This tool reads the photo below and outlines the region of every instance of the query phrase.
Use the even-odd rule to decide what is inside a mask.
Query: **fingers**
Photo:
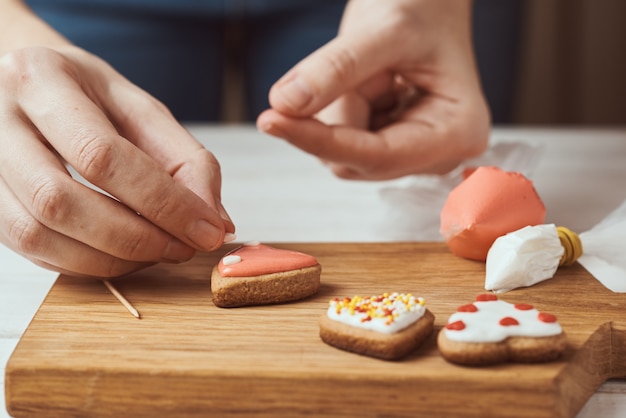
[[[256,122],[260,130],[285,139],[305,151],[320,157],[339,177],[355,179],[388,179],[417,173],[444,173],[455,167],[462,159],[474,156],[483,151],[488,141],[489,119],[475,69],[469,36],[470,3],[453,1],[423,2],[400,0],[391,2],[361,0],[347,3],[338,37],[303,60],[272,87],[269,98],[272,109],[260,115]]]
[[[286,115],[293,116],[311,116],[348,91],[374,75],[379,73],[390,64],[392,57],[389,46],[384,43],[383,37],[361,36],[339,36],[301,61],[272,87],[269,94],[269,100],[272,108]]]
[[[106,88],[106,91],[98,91],[99,103],[105,109],[121,135],[146,153],[160,165],[175,180],[193,192],[208,204],[210,208],[218,212],[227,232],[235,232],[234,224],[221,202],[221,181],[220,166],[214,155],[204,148],[173,116],[166,107],[107,67],[110,73],[108,77],[117,81]]]
[[[414,101],[418,96],[417,88],[408,84],[400,75],[384,72],[369,79],[352,91],[347,92],[316,114],[315,118],[328,125],[346,125],[366,130],[376,131],[397,120],[401,115]]]
[[[221,218],[225,231],[231,233],[235,233],[235,226],[229,215],[221,202],[221,170],[219,164],[213,155],[202,147],[190,155],[172,174],[174,179],[184,185],[190,190],[202,198],[212,209],[216,210]]]
[[[67,49],[63,54],[42,48],[34,48],[5,55],[0,62],[0,81],[4,88],[0,93],[0,147],[3,151],[0,155],[0,241],[41,266],[74,275],[117,276],[160,261],[179,262],[191,258],[196,249],[212,250],[223,244],[225,232],[234,232],[234,226],[220,202],[221,172],[215,158],[178,125],[162,105],[113,71],[108,65],[77,49]],[[70,177],[59,156],[90,182],[115,198],[110,197],[84,186]]]
[[[175,180],[195,193],[220,215],[227,231],[234,232],[234,225],[230,217],[221,203],[221,180],[220,167],[215,157],[198,142],[171,114],[161,103],[124,80],[109,88],[109,94],[100,93],[102,106],[106,108],[121,135],[146,153],[160,165]]]
[[[459,107],[473,104],[460,103],[439,97],[425,97],[392,123],[376,131],[369,131],[356,127],[340,125],[328,125],[311,118],[292,118],[270,109],[259,116],[258,125],[267,133],[287,140],[294,145],[324,160],[334,173],[341,178],[369,180],[384,180],[411,174],[430,173],[442,174],[454,168],[460,161],[483,151],[488,140],[488,132],[477,131],[474,126],[483,127],[484,123],[474,123],[484,112],[467,112]]]
[[[378,134],[348,126],[335,126],[327,125],[314,119],[297,119],[288,117],[274,110],[267,110],[259,116],[257,123],[265,133],[285,139],[297,147],[335,165],[340,164],[364,175],[366,172],[374,174],[384,162],[384,159],[393,158],[387,145]]]
[[[75,276],[81,276],[116,277],[147,266],[150,263],[124,260],[99,251],[80,242],[48,228],[33,217],[21,204],[4,181],[0,179],[0,211],[2,215],[0,219],[0,242],[29,259],[38,265],[51,270]]]
[[[36,254],[45,251],[45,247],[60,248],[64,245],[69,248],[62,251],[54,251],[45,257],[47,261],[67,268],[61,260],[74,260],[81,254],[89,252],[102,253],[95,258],[103,258],[107,253],[110,258],[137,262],[154,262],[158,261],[177,262],[189,260],[194,254],[193,249],[167,233],[115,200],[83,185],[72,179],[58,159],[36,138],[28,125],[14,121],[10,123],[0,118],[2,124],[7,129],[0,137],[3,149],[0,172],[4,188],[0,196],[8,201],[18,200],[6,208],[16,214],[6,228],[13,229],[15,225],[35,225],[18,228],[26,232],[12,234],[12,248],[24,246],[23,241],[28,243],[30,235],[49,237],[54,236],[54,241],[39,240],[41,248],[31,248],[30,244],[25,245]],[[47,232],[29,232],[33,230]]]
[[[120,135],[96,103],[107,100],[106,96],[98,96],[93,101],[71,77],[52,77],[47,73],[26,67],[25,72],[35,71],[29,82],[22,86],[19,105],[26,116],[55,150],[88,181],[108,192],[145,219],[194,248],[212,250],[222,245],[225,231],[224,224],[217,210],[211,207],[199,196],[177,181],[153,158]],[[110,81],[113,88],[120,80],[113,77]],[[172,166],[167,168],[174,171],[181,167]],[[97,86],[102,84],[102,79],[92,84]],[[153,145],[148,151],[153,152],[157,148]],[[68,64],[62,61],[58,67]],[[157,113],[154,120],[161,116]],[[50,56],[50,60],[59,59]],[[174,160],[180,158],[175,154]]]

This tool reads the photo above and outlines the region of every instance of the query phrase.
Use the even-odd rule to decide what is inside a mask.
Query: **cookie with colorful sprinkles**
[[[214,304],[219,307],[239,307],[244,306],[274,304],[299,300],[315,294],[320,287],[321,266],[313,256],[292,250],[275,248],[256,241],[247,242],[226,254],[213,269],[211,277],[211,288]]]
[[[385,293],[381,295],[366,297],[359,296],[331,299],[327,311],[319,319],[319,335],[324,342],[337,348],[363,355],[388,360],[397,360],[416,350],[432,334],[434,319],[433,314],[426,308],[424,299],[405,293]]]
[[[448,361],[462,365],[479,366],[508,362],[535,363],[555,360],[562,355],[567,346],[566,336],[555,315],[539,311],[529,304],[523,303],[514,304],[499,300],[495,294],[480,294],[473,303],[462,305],[450,317],[444,328],[439,332],[437,342],[440,353]]]

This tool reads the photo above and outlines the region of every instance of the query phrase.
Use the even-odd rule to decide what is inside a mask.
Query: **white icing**
[[[501,293],[520,287],[525,287],[533,285],[539,282],[553,277],[557,269],[564,250],[559,239],[555,224],[543,224],[545,225],[528,226],[502,236],[496,239],[489,250],[486,261],[486,270],[485,289]]]
[[[389,304],[372,302],[372,305],[376,307],[378,312],[382,313],[384,308],[389,309],[393,307],[394,317],[391,322],[388,317],[370,317],[367,312],[352,311],[345,306],[337,313],[337,302],[331,301],[327,313],[328,317],[333,320],[355,327],[387,334],[395,333],[409,326],[421,318],[424,314],[426,309],[422,298],[416,298],[413,296],[408,296],[408,302],[405,302],[396,296],[406,296],[402,294],[392,293],[388,299]]]
[[[514,336],[535,337],[553,336],[561,333],[562,329],[559,322],[547,323],[538,319],[538,309],[522,310],[516,309],[514,305],[500,300],[483,302],[479,301],[472,303],[479,309],[475,312],[456,312],[449,317],[448,324],[461,320],[465,325],[464,330],[451,330],[444,328],[445,336],[451,340],[465,342],[498,342]],[[498,322],[505,317],[511,317],[517,320],[519,325],[502,326]]]
[[[242,245],[245,246],[259,246],[261,244],[260,241],[254,240],[252,241],[248,241],[243,243]]]
[[[241,262],[241,257],[237,255],[227,255],[222,260],[224,265],[232,265]]]

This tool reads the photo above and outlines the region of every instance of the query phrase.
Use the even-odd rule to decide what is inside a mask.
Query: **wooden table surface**
[[[381,183],[349,182],[336,179],[314,158],[300,152],[281,141],[261,135],[251,127],[240,126],[228,127],[190,126],[191,131],[216,154],[222,165],[224,180],[223,201],[238,226],[238,236],[241,241],[256,239],[268,242],[385,242],[396,241],[406,227],[391,217],[389,204],[382,196],[381,191],[407,186],[407,179]],[[626,129],[585,130],[573,129],[500,129],[493,131],[494,141],[519,141],[542,145],[543,152],[531,177],[548,210],[547,221],[565,225],[577,231],[584,231],[599,221],[626,198]],[[3,373],[6,361],[56,277],[54,273],[41,270],[2,247],[0,253],[4,272],[0,278],[0,369]],[[579,413],[577,417],[617,417],[626,415],[626,382],[617,380],[603,384]],[[417,235],[412,240],[421,241],[421,237]]]
[[[140,321],[129,315],[98,281],[60,277],[18,345],[6,368],[7,404],[16,417],[37,418],[64,416],[114,417],[123,416],[234,417],[252,414],[268,417],[416,417],[572,418],[601,384],[610,377],[626,378],[626,294],[610,292],[579,265],[560,269],[552,279],[529,288],[517,289],[500,297],[511,303],[530,303],[540,311],[556,314],[568,338],[568,349],[558,361],[535,364],[505,364],[479,368],[462,367],[445,362],[436,348],[436,335],[459,305],[467,304],[484,291],[484,264],[453,256],[444,243],[359,243],[305,244],[282,243],[273,245],[314,255],[322,266],[322,287],[316,295],[294,303],[232,309],[218,308],[211,303],[209,272],[231,245],[209,255],[203,253],[184,265],[159,265],[116,281],[117,286],[143,315]],[[424,297],[429,310],[435,315],[435,330],[422,347],[400,361],[390,362],[351,354],[325,345],[318,336],[318,320],[334,297],[378,294],[397,291]]]

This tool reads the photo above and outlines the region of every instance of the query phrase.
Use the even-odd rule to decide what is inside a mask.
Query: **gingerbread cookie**
[[[215,305],[221,307],[236,307],[253,305],[274,304],[302,299],[316,293],[320,286],[321,266],[313,256],[299,252],[275,248],[256,242],[248,242],[225,255],[213,269],[211,279],[211,288]]]
[[[434,317],[430,311],[425,308],[424,298],[417,298],[410,294],[398,293],[385,294],[379,296],[365,297],[357,296],[342,299],[336,298],[330,301],[328,309],[321,317],[319,322],[321,339],[326,343],[337,348],[363,355],[389,360],[393,360],[401,358],[412,352],[424,342],[433,330]]]
[[[472,304],[461,305],[455,313],[451,315],[446,326],[438,334],[438,345],[441,355],[447,360],[454,363],[477,366],[508,362],[542,362],[554,360],[563,354],[567,345],[566,336],[554,315],[538,311],[530,304],[513,304],[500,300],[493,294],[480,294]]]

